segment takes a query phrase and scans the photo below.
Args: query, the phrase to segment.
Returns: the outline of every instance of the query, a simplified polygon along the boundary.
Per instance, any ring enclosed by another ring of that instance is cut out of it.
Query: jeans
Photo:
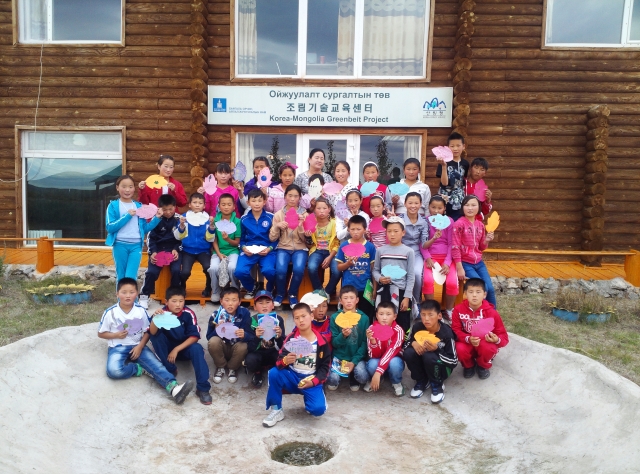
[[[309,277],[314,290],[323,289],[324,269],[322,269],[322,277],[319,276],[318,271],[320,270],[322,263],[331,253],[327,250],[317,250],[309,255],[307,266]],[[335,257],[331,260],[330,267],[330,278],[325,290],[328,295],[335,293],[337,284],[340,281],[341,273],[338,269],[338,263]]]
[[[190,360],[194,369],[197,385],[197,390],[204,392],[208,392],[211,387],[209,380],[209,369],[204,357],[204,350],[200,344],[196,342],[178,353],[176,360]],[[158,357],[164,366],[169,372],[174,373],[177,371],[176,365],[168,361],[168,356],[171,351],[181,343],[168,339],[161,329],[155,335],[151,335],[150,339],[154,349]]]
[[[497,304],[494,287],[493,287],[489,273],[484,262],[480,260],[480,262],[473,264],[462,262],[462,265],[465,272],[467,278],[480,278],[485,282],[487,294],[486,300],[490,303],[497,309]]]
[[[219,281],[218,274],[221,261],[217,254],[214,253],[211,258],[210,263],[209,271],[211,282],[212,294],[219,296],[221,291],[218,282]],[[228,271],[230,279],[230,285],[236,288],[239,288],[235,275],[239,254],[232,254],[227,256],[228,262]]]
[[[361,384],[365,384],[369,380],[369,376],[367,370],[365,361],[361,361],[353,368],[353,375],[356,381]],[[325,383],[329,386],[337,387],[342,377],[340,377],[336,372],[330,371]]]
[[[291,250],[277,249],[276,254],[276,294],[283,297],[289,295],[298,298],[298,291],[304,275],[308,257],[308,250],[299,250],[293,251]],[[288,266],[291,261],[293,266],[292,275],[289,285],[289,289],[287,291],[287,280]]]
[[[275,272],[276,256],[275,251],[271,251],[266,256],[254,255],[248,256],[243,252],[240,254],[236,268],[235,276],[242,284],[246,290],[250,292],[254,290],[255,282],[254,277],[250,274],[254,265],[259,264],[261,273],[267,280],[270,284],[267,289],[273,284],[275,277]]]
[[[155,284],[161,272],[162,268],[150,262],[149,260],[147,270],[145,273],[143,285],[140,294],[148,296],[155,292]],[[181,286],[181,265],[182,261],[180,253],[179,258],[170,264],[171,282],[171,286]],[[165,295],[159,295],[163,297]]]
[[[450,376],[456,365],[451,365],[445,364],[439,359],[439,355],[435,352],[425,352],[422,356],[418,355],[414,348],[410,346],[406,348],[403,355],[411,374],[412,379],[419,383],[433,382],[440,384]]]
[[[404,362],[401,357],[397,356],[392,358],[387,368],[386,372],[389,376],[390,380],[392,384],[396,384],[401,383],[402,379],[402,375],[404,370]],[[366,363],[366,368],[370,381],[379,365],[380,359],[369,359]]]
[[[280,352],[275,348],[271,348],[269,349],[262,349],[248,353],[245,359],[245,364],[249,373],[255,373],[260,372],[265,368],[270,369],[275,366],[277,360]]]
[[[142,254],[142,242],[134,243],[121,242],[116,241],[112,248],[112,252],[116,270],[116,283],[121,279],[127,277],[136,280]]]
[[[141,352],[139,357],[135,361],[129,360],[129,353],[135,346],[119,345],[115,347],[109,347],[107,360],[106,371],[108,377],[114,379],[127,379],[137,374],[137,364],[139,364],[153,377],[156,382],[164,388],[171,382],[175,380],[174,376],[168,372],[162,363],[148,347],[144,347]]]
[[[266,401],[266,408],[269,409],[272,405],[279,409],[282,409],[282,401],[283,389],[289,393],[303,395],[305,408],[312,416],[321,416],[326,412],[327,406],[325,395],[321,384],[302,390],[298,388],[298,383],[308,375],[299,374],[288,368],[280,369],[274,367],[268,371],[269,386]]]
[[[186,252],[182,252],[182,267],[181,274],[182,286],[186,288],[186,283],[191,275],[192,267],[196,260],[201,264],[204,273],[206,277],[205,291],[211,288],[211,277],[208,270],[209,270],[211,255],[209,252],[204,252],[197,254],[193,254]]]

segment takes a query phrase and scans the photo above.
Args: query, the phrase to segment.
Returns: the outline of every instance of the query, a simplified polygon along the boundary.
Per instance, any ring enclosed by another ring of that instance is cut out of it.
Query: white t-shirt
[[[317,338],[312,344],[314,349],[312,353],[306,356],[303,356],[297,359],[296,359],[295,363],[291,365],[292,370],[297,373],[308,376],[309,375],[315,374],[316,370],[317,360]]]
[[[109,347],[115,347],[119,345],[132,346],[139,344],[145,331],[149,328],[150,321],[149,317],[145,309],[135,303],[129,313],[125,313],[120,306],[116,304],[105,311],[99,324],[99,333],[110,332],[118,332],[123,330],[125,324],[130,325],[132,328],[124,339],[108,339]]]

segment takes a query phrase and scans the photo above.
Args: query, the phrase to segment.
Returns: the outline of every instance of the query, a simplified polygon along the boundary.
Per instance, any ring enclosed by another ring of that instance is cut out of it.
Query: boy
[[[181,275],[182,287],[186,289],[186,283],[191,274],[192,267],[196,260],[201,264],[206,278],[206,283],[205,288],[202,292],[202,296],[207,297],[211,297],[211,278],[208,272],[211,258],[211,242],[215,239],[214,228],[212,225],[213,219],[204,211],[205,201],[204,196],[199,193],[192,193],[189,199],[189,205],[190,211],[180,218],[179,224],[174,230],[175,238],[182,241],[182,268]],[[188,222],[187,215],[191,219],[193,223]]]
[[[370,209],[370,201],[372,196],[377,195],[382,197],[386,205],[391,205],[391,198],[387,186],[383,184],[379,184],[375,191],[367,197],[363,197],[361,206],[361,210],[367,213],[372,218],[373,216]],[[363,184],[367,182],[377,182],[379,177],[379,169],[377,164],[372,161],[368,161],[363,166]],[[362,185],[359,185],[357,190],[361,189]]]
[[[365,239],[364,235],[367,228],[367,221],[363,216],[355,215],[350,218],[348,222],[348,230],[351,238],[341,244],[336,257],[338,264],[338,269],[342,274],[342,285],[354,286],[360,301],[359,308],[369,318],[370,324],[373,322],[375,311],[373,304],[364,297],[366,287],[371,278],[371,271],[374,260],[376,256],[376,249],[374,245]],[[359,257],[346,257],[343,250],[345,246],[351,243],[356,243],[364,245],[366,251]]]
[[[156,264],[156,259],[158,252],[170,252],[173,256],[173,260],[170,265],[171,281],[171,286],[180,286],[181,282],[181,254],[180,256],[181,245],[180,241],[176,239],[173,232],[179,223],[179,217],[175,215],[176,198],[169,194],[163,194],[158,199],[158,205],[162,210],[162,217],[158,225],[149,233],[147,238],[148,254],[148,267],[145,273],[143,285],[139,299],[139,303],[143,308],[148,309],[149,296],[155,291],[155,285],[162,268]]]
[[[280,351],[276,366],[269,370],[268,376],[269,382],[269,387],[266,400],[266,408],[272,410],[263,421],[263,427],[273,427],[278,422],[284,419],[284,413],[282,407],[282,401],[283,389],[290,393],[303,395],[306,411],[313,416],[319,417],[326,412],[327,404],[322,385],[326,378],[330,368],[330,354],[328,345],[324,339],[312,326],[313,317],[309,306],[304,303],[298,303],[292,311],[295,328],[289,336],[285,339],[284,344],[291,338],[304,338],[312,344],[315,350],[310,355],[300,358],[283,347]]]
[[[477,156],[471,163],[465,186],[465,196],[467,195],[476,194],[476,183],[483,179],[488,169],[489,165],[486,159]],[[481,202],[481,207],[480,212],[476,215],[476,219],[482,221],[491,211],[493,206],[491,202],[492,192],[487,188],[485,195],[485,200]]]
[[[413,289],[415,281],[414,266],[415,255],[413,249],[401,243],[405,233],[403,218],[398,216],[386,217],[382,224],[387,232],[387,239],[389,243],[377,249],[373,272],[373,277],[382,286],[378,291],[377,301],[392,301],[398,308],[397,321],[406,334],[411,324],[412,300]],[[407,273],[402,278],[394,278],[382,276],[382,268],[388,265],[398,266]]]
[[[427,388],[431,388],[431,401],[435,404],[442,402],[445,398],[443,381],[450,376],[458,361],[455,348],[455,340],[454,333],[448,325],[442,323],[442,315],[440,305],[436,300],[425,300],[420,307],[420,320],[413,325],[410,338],[404,351],[404,358],[411,373],[412,378],[416,383],[410,394],[412,398],[420,398]],[[416,341],[415,336],[418,331],[426,331],[436,336],[441,341],[436,343],[426,341],[422,344]]]
[[[122,278],[117,285],[117,291],[118,303],[105,310],[99,325],[98,337],[107,340],[109,345],[106,371],[109,378],[116,379],[125,379],[135,376],[139,377],[143,374],[149,375],[169,393],[177,404],[181,404],[193,388],[193,382],[189,380],[182,384],[178,384],[175,377],[169,373],[158,359],[146,345],[149,339],[149,318],[143,306],[134,303],[138,295],[137,281],[131,278]]]
[[[240,306],[240,291],[234,287],[229,287],[221,291],[221,307],[210,316],[206,337],[208,341],[208,350],[217,368],[213,380],[215,384],[220,383],[225,374],[225,368],[229,368],[228,382],[234,384],[237,380],[237,373],[247,353],[247,342],[256,338],[250,331],[251,317],[249,310]],[[216,327],[224,323],[231,323],[238,328],[235,332],[234,337],[228,338],[222,338],[217,335]]]
[[[263,209],[265,201],[263,192],[259,189],[252,189],[248,194],[249,211],[241,219],[241,230],[240,245],[241,253],[238,259],[235,275],[247,291],[243,299],[252,300],[255,294],[255,283],[251,271],[254,265],[259,264],[261,273],[268,281],[267,290],[272,289],[275,279],[276,254],[272,250],[277,246],[277,242],[271,242],[269,238],[269,231],[272,225],[273,215]],[[256,245],[267,247],[257,254],[251,253],[246,247]]]
[[[368,377],[364,360],[366,354],[367,344],[366,331],[370,324],[368,316],[357,308],[359,300],[357,289],[350,285],[342,285],[340,292],[340,303],[343,309],[333,314],[330,319],[330,327],[332,335],[332,369],[328,376],[326,385],[329,390],[337,390],[341,377],[348,377],[351,391],[356,391],[360,390],[360,384],[364,384],[368,381]],[[336,322],[337,317],[344,312],[354,312],[359,314],[360,318],[357,324],[350,328],[341,328]]]
[[[465,149],[465,139],[461,134],[454,132],[448,138],[447,143],[453,154],[453,160],[446,163],[439,163],[436,172],[436,177],[440,178],[439,194],[447,199],[446,215],[450,217],[455,221],[463,215],[461,205],[464,195],[464,179],[466,178],[469,167],[469,162],[460,157]],[[446,173],[442,171],[443,164],[446,165]]]
[[[179,326],[171,329],[158,328],[152,319],[148,330],[151,335],[150,339],[156,354],[166,369],[173,374],[177,374],[176,360],[190,360],[196,376],[196,393],[202,404],[209,405],[213,402],[210,395],[209,370],[204,357],[204,350],[198,342],[200,338],[200,331],[195,313],[189,308],[185,308],[185,290],[181,287],[169,287],[166,291],[165,297],[167,302],[165,307],[157,309],[153,316],[168,312],[178,319]]]
[[[387,370],[396,396],[402,396],[406,393],[402,383],[402,375],[404,368],[404,362],[400,355],[404,339],[404,333],[401,327],[396,323],[397,311],[395,305],[390,302],[381,302],[376,309],[376,317],[379,325],[390,326],[393,331],[393,336],[385,341],[375,338],[372,327],[368,328],[366,332],[369,360],[365,363],[369,379],[364,388],[364,392],[378,391],[381,378]]]
[[[214,219],[214,225],[221,220],[228,220],[236,226],[236,231],[229,235],[216,228],[215,235],[216,237],[213,243],[213,248],[214,252],[211,258],[209,272],[211,278],[212,290],[211,300],[213,304],[220,302],[220,289],[228,283],[232,286],[238,288],[239,286],[234,275],[236,268],[239,255],[239,251],[238,246],[240,241],[241,231],[241,223],[234,211],[236,207],[234,197],[230,194],[226,193],[221,195],[218,201],[218,208],[221,210],[216,215]],[[226,274],[228,278],[224,275],[219,276],[221,263],[226,260]],[[218,284],[222,279],[226,280],[225,284]]]
[[[328,342],[330,349],[332,336],[330,326],[330,319],[327,315],[328,311],[328,296],[324,290],[318,289],[304,295],[300,301],[309,304],[314,318],[312,322],[314,327],[323,337]],[[317,295],[325,300],[313,307],[306,299],[306,298],[311,295]]]
[[[257,293],[254,300],[254,308],[257,313],[251,317],[251,331],[256,338],[249,343],[249,351],[245,359],[245,364],[249,373],[252,373],[252,383],[255,388],[261,388],[263,384],[262,370],[265,368],[268,370],[274,367],[279,355],[279,350],[283,347],[285,330],[284,322],[283,318],[274,312],[274,303],[272,294],[266,290],[262,290]],[[272,318],[276,325],[274,328],[275,336],[267,340],[263,338],[265,331],[260,325],[265,318]]]
[[[452,316],[452,329],[456,337],[456,351],[463,369],[463,378],[472,378],[477,369],[477,373],[480,379],[485,379],[489,377],[493,359],[502,347],[506,346],[509,341],[507,333],[499,313],[486,299],[487,294],[485,282],[477,277],[466,280],[464,287],[465,300],[454,308]],[[472,328],[480,319],[494,318],[494,330],[486,334],[484,338],[474,337],[470,335]]]

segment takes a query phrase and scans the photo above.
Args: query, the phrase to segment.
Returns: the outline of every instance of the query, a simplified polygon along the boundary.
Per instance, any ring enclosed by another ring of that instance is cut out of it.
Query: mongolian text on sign
[[[208,123],[216,125],[308,126],[337,127],[450,127],[452,122],[452,111],[453,89],[445,87],[439,88],[427,87],[423,88],[327,87],[280,87],[258,86],[209,86],[209,102]]]

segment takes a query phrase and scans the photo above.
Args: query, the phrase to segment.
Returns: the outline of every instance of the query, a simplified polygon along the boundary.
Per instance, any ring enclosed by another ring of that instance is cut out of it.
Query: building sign
[[[346,127],[450,127],[452,123],[452,113],[453,89],[446,87],[403,88],[349,87],[280,87],[258,86],[209,86],[208,124],[215,125],[292,126]]]

